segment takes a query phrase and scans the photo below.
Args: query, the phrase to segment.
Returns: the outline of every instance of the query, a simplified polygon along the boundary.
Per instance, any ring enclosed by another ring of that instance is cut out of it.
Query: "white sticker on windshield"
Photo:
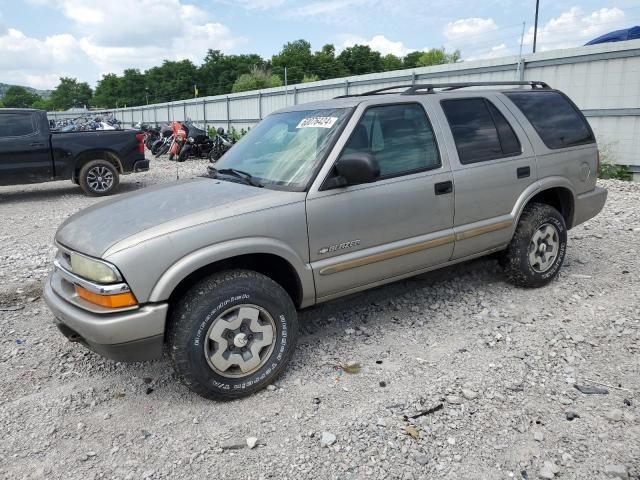
[[[296,128],[328,128],[326,129],[332,128],[335,123],[338,119],[337,117],[309,117],[300,121]]]

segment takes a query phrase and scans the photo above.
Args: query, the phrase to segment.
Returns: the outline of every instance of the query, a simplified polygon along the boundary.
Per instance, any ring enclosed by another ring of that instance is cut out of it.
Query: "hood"
[[[56,234],[56,241],[73,250],[95,257],[102,257],[107,250],[119,242],[147,231],[153,230],[155,236],[189,226],[189,216],[197,217],[197,222],[201,223],[288,203],[294,200],[291,194],[296,193],[295,200],[301,199],[299,192],[286,192],[254,187],[232,182],[205,178],[200,178],[150,187],[96,204],[71,216],[61,225]]]

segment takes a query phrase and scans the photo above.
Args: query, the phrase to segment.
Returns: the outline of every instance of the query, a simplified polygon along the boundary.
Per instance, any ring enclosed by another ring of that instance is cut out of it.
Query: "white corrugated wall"
[[[530,54],[523,57],[524,68],[518,72],[519,58],[514,56],[488,60],[469,61],[453,64],[357,76],[262,90],[258,92],[248,92],[140,107],[113,110],[115,116],[127,126],[138,122],[154,123],[188,118],[210,126],[241,129],[250,127],[272,112],[286,106],[327,99],[348,93],[355,94],[389,86],[417,83],[435,83],[477,81],[539,80],[563,91],[584,111],[610,161],[632,166],[640,172],[640,84],[640,40],[629,41]],[[52,113],[50,118],[66,118],[65,113]]]

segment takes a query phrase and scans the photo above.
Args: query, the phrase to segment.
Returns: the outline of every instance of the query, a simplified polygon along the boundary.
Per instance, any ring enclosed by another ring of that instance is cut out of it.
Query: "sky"
[[[412,51],[444,46],[449,50],[460,49],[464,61],[518,54],[523,21],[526,25],[523,50],[526,54],[532,49],[535,0],[209,0],[192,3],[187,0],[0,0],[0,82],[49,89],[55,87],[60,76],[73,76],[94,86],[104,73],[121,73],[126,68],[146,69],[162,63],[163,59],[175,60],[187,58],[200,65],[208,49],[217,49],[229,54],[258,53],[267,59],[279,51],[285,42],[302,38],[310,41],[314,50],[328,43],[334,44],[338,51],[357,43],[366,44],[383,54],[392,53],[400,56]],[[608,31],[640,24],[640,0],[540,0],[538,50],[546,50],[578,46]]]

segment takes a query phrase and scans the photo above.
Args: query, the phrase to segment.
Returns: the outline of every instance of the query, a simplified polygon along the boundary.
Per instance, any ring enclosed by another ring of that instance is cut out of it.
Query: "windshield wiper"
[[[211,170],[216,179],[218,174],[229,175],[239,179],[243,181],[244,183],[255,187],[262,188],[265,186],[253,178],[252,175],[247,172],[240,170],[229,168],[217,169],[213,168],[209,170]]]

